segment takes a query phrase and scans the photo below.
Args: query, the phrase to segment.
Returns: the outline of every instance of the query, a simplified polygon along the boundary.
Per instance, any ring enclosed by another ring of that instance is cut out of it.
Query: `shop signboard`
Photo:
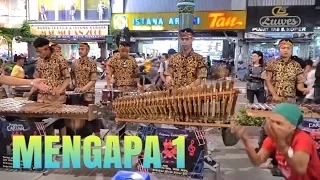
[[[109,10],[110,5],[109,0],[86,0],[82,5],[81,0],[42,0],[38,2],[39,21],[65,21],[84,20],[82,19],[89,20],[109,20]],[[81,18],[81,14],[83,14],[84,18]]]
[[[244,37],[246,38],[244,39],[293,39],[291,38],[298,39],[312,39],[313,32],[246,32]]]
[[[178,30],[179,26],[179,13],[129,13],[127,14],[113,14],[112,21],[112,28],[118,30],[128,27],[130,30],[139,31],[170,31],[174,31]],[[246,25],[246,11],[214,11],[212,12],[195,12],[194,17],[194,30],[238,30],[245,29]]]
[[[315,6],[272,6],[270,7],[267,6],[263,7],[247,7],[247,21],[246,32],[312,32],[313,30],[315,19]]]
[[[33,35],[40,36],[47,36],[59,38],[103,38],[108,35],[108,26],[106,25],[77,25],[30,25],[30,30]]]

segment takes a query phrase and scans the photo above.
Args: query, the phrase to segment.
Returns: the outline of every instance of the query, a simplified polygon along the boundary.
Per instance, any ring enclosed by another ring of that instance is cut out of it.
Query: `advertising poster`
[[[320,119],[310,118],[304,118],[304,119],[303,123],[302,123],[300,128],[304,131],[308,133],[313,140],[315,141],[317,150],[318,152],[319,158],[320,156]]]
[[[79,0],[67,0],[65,1],[58,1],[60,2],[58,6],[59,20],[60,21],[67,21],[80,20],[81,14],[80,9],[81,11],[81,1]]]
[[[39,20],[42,21],[54,21],[55,19],[55,1],[53,0],[40,0],[39,2],[38,0],[38,4]]]
[[[162,168],[156,169],[152,167],[148,169],[143,168],[143,160],[144,156],[143,151],[138,157],[137,169],[142,172],[157,173],[169,175],[174,175],[182,177],[189,177],[198,179],[202,179],[204,175],[203,162],[204,154],[204,150],[205,140],[204,131],[200,130],[189,130],[173,129],[157,128],[152,125],[147,126],[139,126],[137,135],[142,139],[144,145],[145,137],[151,135],[159,137],[160,148]],[[172,145],[172,141],[181,135],[185,135],[185,168],[177,168],[177,146]]]
[[[85,19],[88,20],[110,20],[109,13],[110,15],[109,9],[110,11],[110,5],[109,0],[88,0],[86,1],[85,2]]]
[[[0,167],[2,168],[6,168],[10,169],[13,165],[13,161],[12,156],[13,155],[12,148],[12,137],[15,136],[25,136],[26,140],[27,143],[29,138],[32,135],[40,135],[44,136],[45,134],[45,128],[43,124],[43,122],[25,121],[20,121],[14,120],[16,121],[0,121],[0,128],[1,130],[0,141],[2,144],[0,150]],[[23,167],[23,163],[22,166],[20,167]]]

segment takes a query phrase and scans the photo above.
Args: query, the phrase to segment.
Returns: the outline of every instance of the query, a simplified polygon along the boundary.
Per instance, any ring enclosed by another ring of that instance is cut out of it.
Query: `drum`
[[[92,133],[93,131],[88,129],[86,125],[87,123],[88,122],[84,120],[72,119],[66,119],[65,121],[65,125],[67,129],[67,135],[73,136],[74,135],[80,135],[83,137],[90,135],[90,131],[92,135]],[[83,93],[77,93],[73,91],[66,91],[67,101],[66,99],[66,104],[71,105],[84,105],[86,104]],[[86,130],[85,131],[85,132],[82,131]]]
[[[66,104],[71,105],[84,105],[85,103],[84,97],[82,93],[76,93],[73,91],[67,91],[66,94],[67,97]]]
[[[122,95],[122,91],[118,90],[114,90],[106,89],[102,91],[102,103],[105,103],[113,101],[113,100]]]
[[[13,89],[13,93],[12,93],[14,97],[23,97],[23,94],[29,92],[30,92],[30,91],[32,87],[28,86],[20,86],[16,87],[11,88]],[[37,93],[35,93],[31,95],[30,100],[35,101],[37,101]]]

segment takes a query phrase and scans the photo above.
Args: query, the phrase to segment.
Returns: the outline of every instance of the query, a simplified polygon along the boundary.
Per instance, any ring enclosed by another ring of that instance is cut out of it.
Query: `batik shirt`
[[[135,59],[131,57],[130,57],[127,59],[122,59],[118,56],[113,56],[109,61],[109,67],[111,71],[112,73],[113,71],[113,77],[115,81],[115,82],[114,86],[117,87],[121,88],[128,87],[134,87],[138,84],[137,83],[135,79],[136,78],[139,71],[138,72],[138,67]]]
[[[68,78],[70,78],[70,74],[68,70],[68,66],[66,60],[60,55],[56,53],[52,53],[51,57],[47,59],[45,59],[39,58],[38,60],[36,69],[35,74],[35,78],[42,78],[47,80],[44,82],[49,88],[49,92],[51,92],[55,90],[60,88],[65,80]],[[41,102],[57,102],[64,103],[66,99],[66,97],[64,94],[55,96],[52,95],[42,91],[39,91],[38,97],[38,101]]]
[[[274,60],[273,60],[267,63],[265,70],[262,74],[262,78],[266,80],[269,80],[273,86],[278,96],[281,97],[288,99],[295,99],[296,97],[296,88],[298,83],[304,83],[305,79],[303,73],[303,71],[299,63],[293,60],[288,60],[290,61],[286,62],[282,59],[281,58]],[[271,94],[268,95],[271,96]]]
[[[199,78],[206,78],[207,76],[207,67],[206,63],[204,59],[201,55],[194,52],[191,52],[189,56],[185,57],[182,53],[178,53],[174,55],[170,58],[168,66],[164,74],[164,75],[173,77],[173,87],[178,88],[182,87],[187,86],[194,82]]]
[[[86,86],[90,81],[97,81],[97,67],[96,63],[92,61],[88,58],[84,58],[86,59],[79,59],[75,61],[74,62],[72,66],[72,70],[71,70],[75,88],[82,88]],[[95,87],[96,86],[92,86],[85,94],[85,100],[88,101],[94,101]]]

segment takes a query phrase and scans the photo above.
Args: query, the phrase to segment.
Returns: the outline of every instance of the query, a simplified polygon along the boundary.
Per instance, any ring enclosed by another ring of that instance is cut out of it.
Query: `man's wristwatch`
[[[290,147],[289,147],[287,152],[287,156],[290,158],[292,158],[294,154],[294,152],[292,148]]]
[[[34,85],[34,81],[32,80],[30,83],[31,87],[32,86]]]

